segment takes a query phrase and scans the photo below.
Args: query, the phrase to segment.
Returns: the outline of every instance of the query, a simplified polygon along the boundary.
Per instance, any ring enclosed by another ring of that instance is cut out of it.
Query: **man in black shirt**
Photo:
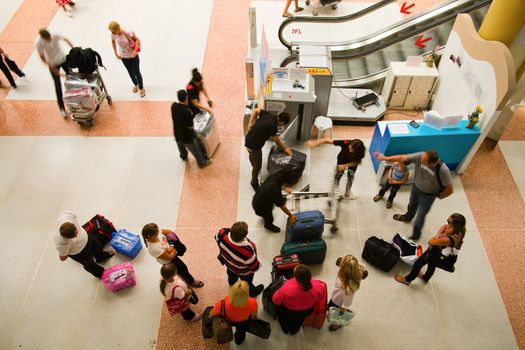
[[[252,205],[256,214],[264,219],[264,227],[273,232],[280,232],[280,228],[273,224],[273,206],[276,205],[289,217],[290,224],[294,224],[297,219],[289,210],[286,206],[286,199],[282,194],[282,190],[289,192],[291,192],[290,186],[296,183],[298,179],[296,177],[293,173],[285,170],[270,176],[263,182],[256,192],[252,200]]]
[[[179,103],[174,102],[171,107],[171,111],[175,138],[179,151],[181,159],[186,160],[188,154],[187,149],[190,151],[197,161],[198,165],[202,167],[209,165],[213,162],[205,155],[201,144],[197,137],[193,128],[193,115],[188,105],[187,94],[185,90],[178,90],[178,97]]]
[[[251,184],[256,192],[259,186],[258,176],[262,166],[262,149],[266,141],[271,137],[275,144],[290,156],[292,155],[292,150],[285,146],[277,133],[278,131],[278,127],[289,123],[290,119],[290,115],[285,112],[281,113],[277,116],[268,111],[257,108],[253,108],[248,125],[248,132],[245,139],[245,146],[249,153],[249,157],[252,168],[252,175]]]

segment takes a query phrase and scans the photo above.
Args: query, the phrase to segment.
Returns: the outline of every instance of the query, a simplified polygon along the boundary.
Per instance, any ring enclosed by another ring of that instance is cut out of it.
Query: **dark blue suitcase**
[[[298,221],[293,225],[287,225],[286,230],[285,241],[286,243],[316,240],[320,240],[324,229],[324,224],[325,218],[322,212],[318,211],[304,211],[306,212],[294,213]]]
[[[320,264],[324,262],[326,256],[327,248],[326,244],[324,240],[320,239],[321,240],[298,242],[294,242],[286,243],[282,246],[281,251],[281,255],[288,255],[297,254],[302,264],[308,265],[311,264]]]

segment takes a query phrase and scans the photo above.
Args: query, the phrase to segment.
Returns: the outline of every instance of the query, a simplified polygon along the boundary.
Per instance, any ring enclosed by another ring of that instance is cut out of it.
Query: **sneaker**
[[[373,199],[374,202],[378,202],[383,196],[379,194],[377,194]]]
[[[278,227],[272,224],[273,225],[265,226],[267,225],[263,226],[268,230],[272,232],[277,233],[281,231],[282,230]]]
[[[392,201],[387,201],[386,206],[387,209],[390,209],[392,206]]]
[[[68,116],[67,112],[63,109],[61,109],[60,112],[61,116],[65,118],[69,117]]]
[[[255,287],[253,292],[254,292],[252,296],[250,293],[250,297],[256,297],[263,292],[264,288],[264,286],[265,285],[261,284]]]
[[[195,318],[193,318],[189,321],[198,321],[202,318],[202,314],[196,313],[194,317]]]

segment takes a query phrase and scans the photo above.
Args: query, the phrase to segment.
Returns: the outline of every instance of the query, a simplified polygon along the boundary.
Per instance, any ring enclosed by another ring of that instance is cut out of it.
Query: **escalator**
[[[421,56],[430,53],[435,46],[445,44],[452,29],[456,16],[461,13],[469,13],[473,19],[474,24],[478,30],[492,1],[493,0],[457,0],[444,3],[431,8],[426,11],[410,17],[383,30],[353,41],[344,43],[340,42],[324,43],[319,42],[310,44],[315,45],[330,46],[332,55],[334,80],[333,86],[340,88],[370,88],[380,93],[389,62],[404,62],[408,56]],[[294,53],[282,61],[281,66],[287,66],[298,61],[298,53]],[[430,42],[425,42],[425,48],[414,45],[419,37],[432,38]],[[323,18],[328,22],[332,18]]]

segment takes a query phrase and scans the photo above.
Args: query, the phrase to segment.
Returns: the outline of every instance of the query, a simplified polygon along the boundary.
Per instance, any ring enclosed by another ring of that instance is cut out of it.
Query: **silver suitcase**
[[[65,103],[72,114],[80,114],[93,112],[97,106],[97,99],[94,93],[91,88],[87,87],[88,88],[71,89],[66,91],[63,98]]]
[[[194,117],[194,129],[205,150],[206,153],[210,159],[218,147],[220,142],[218,129],[215,120],[211,114],[207,112],[202,111]]]

